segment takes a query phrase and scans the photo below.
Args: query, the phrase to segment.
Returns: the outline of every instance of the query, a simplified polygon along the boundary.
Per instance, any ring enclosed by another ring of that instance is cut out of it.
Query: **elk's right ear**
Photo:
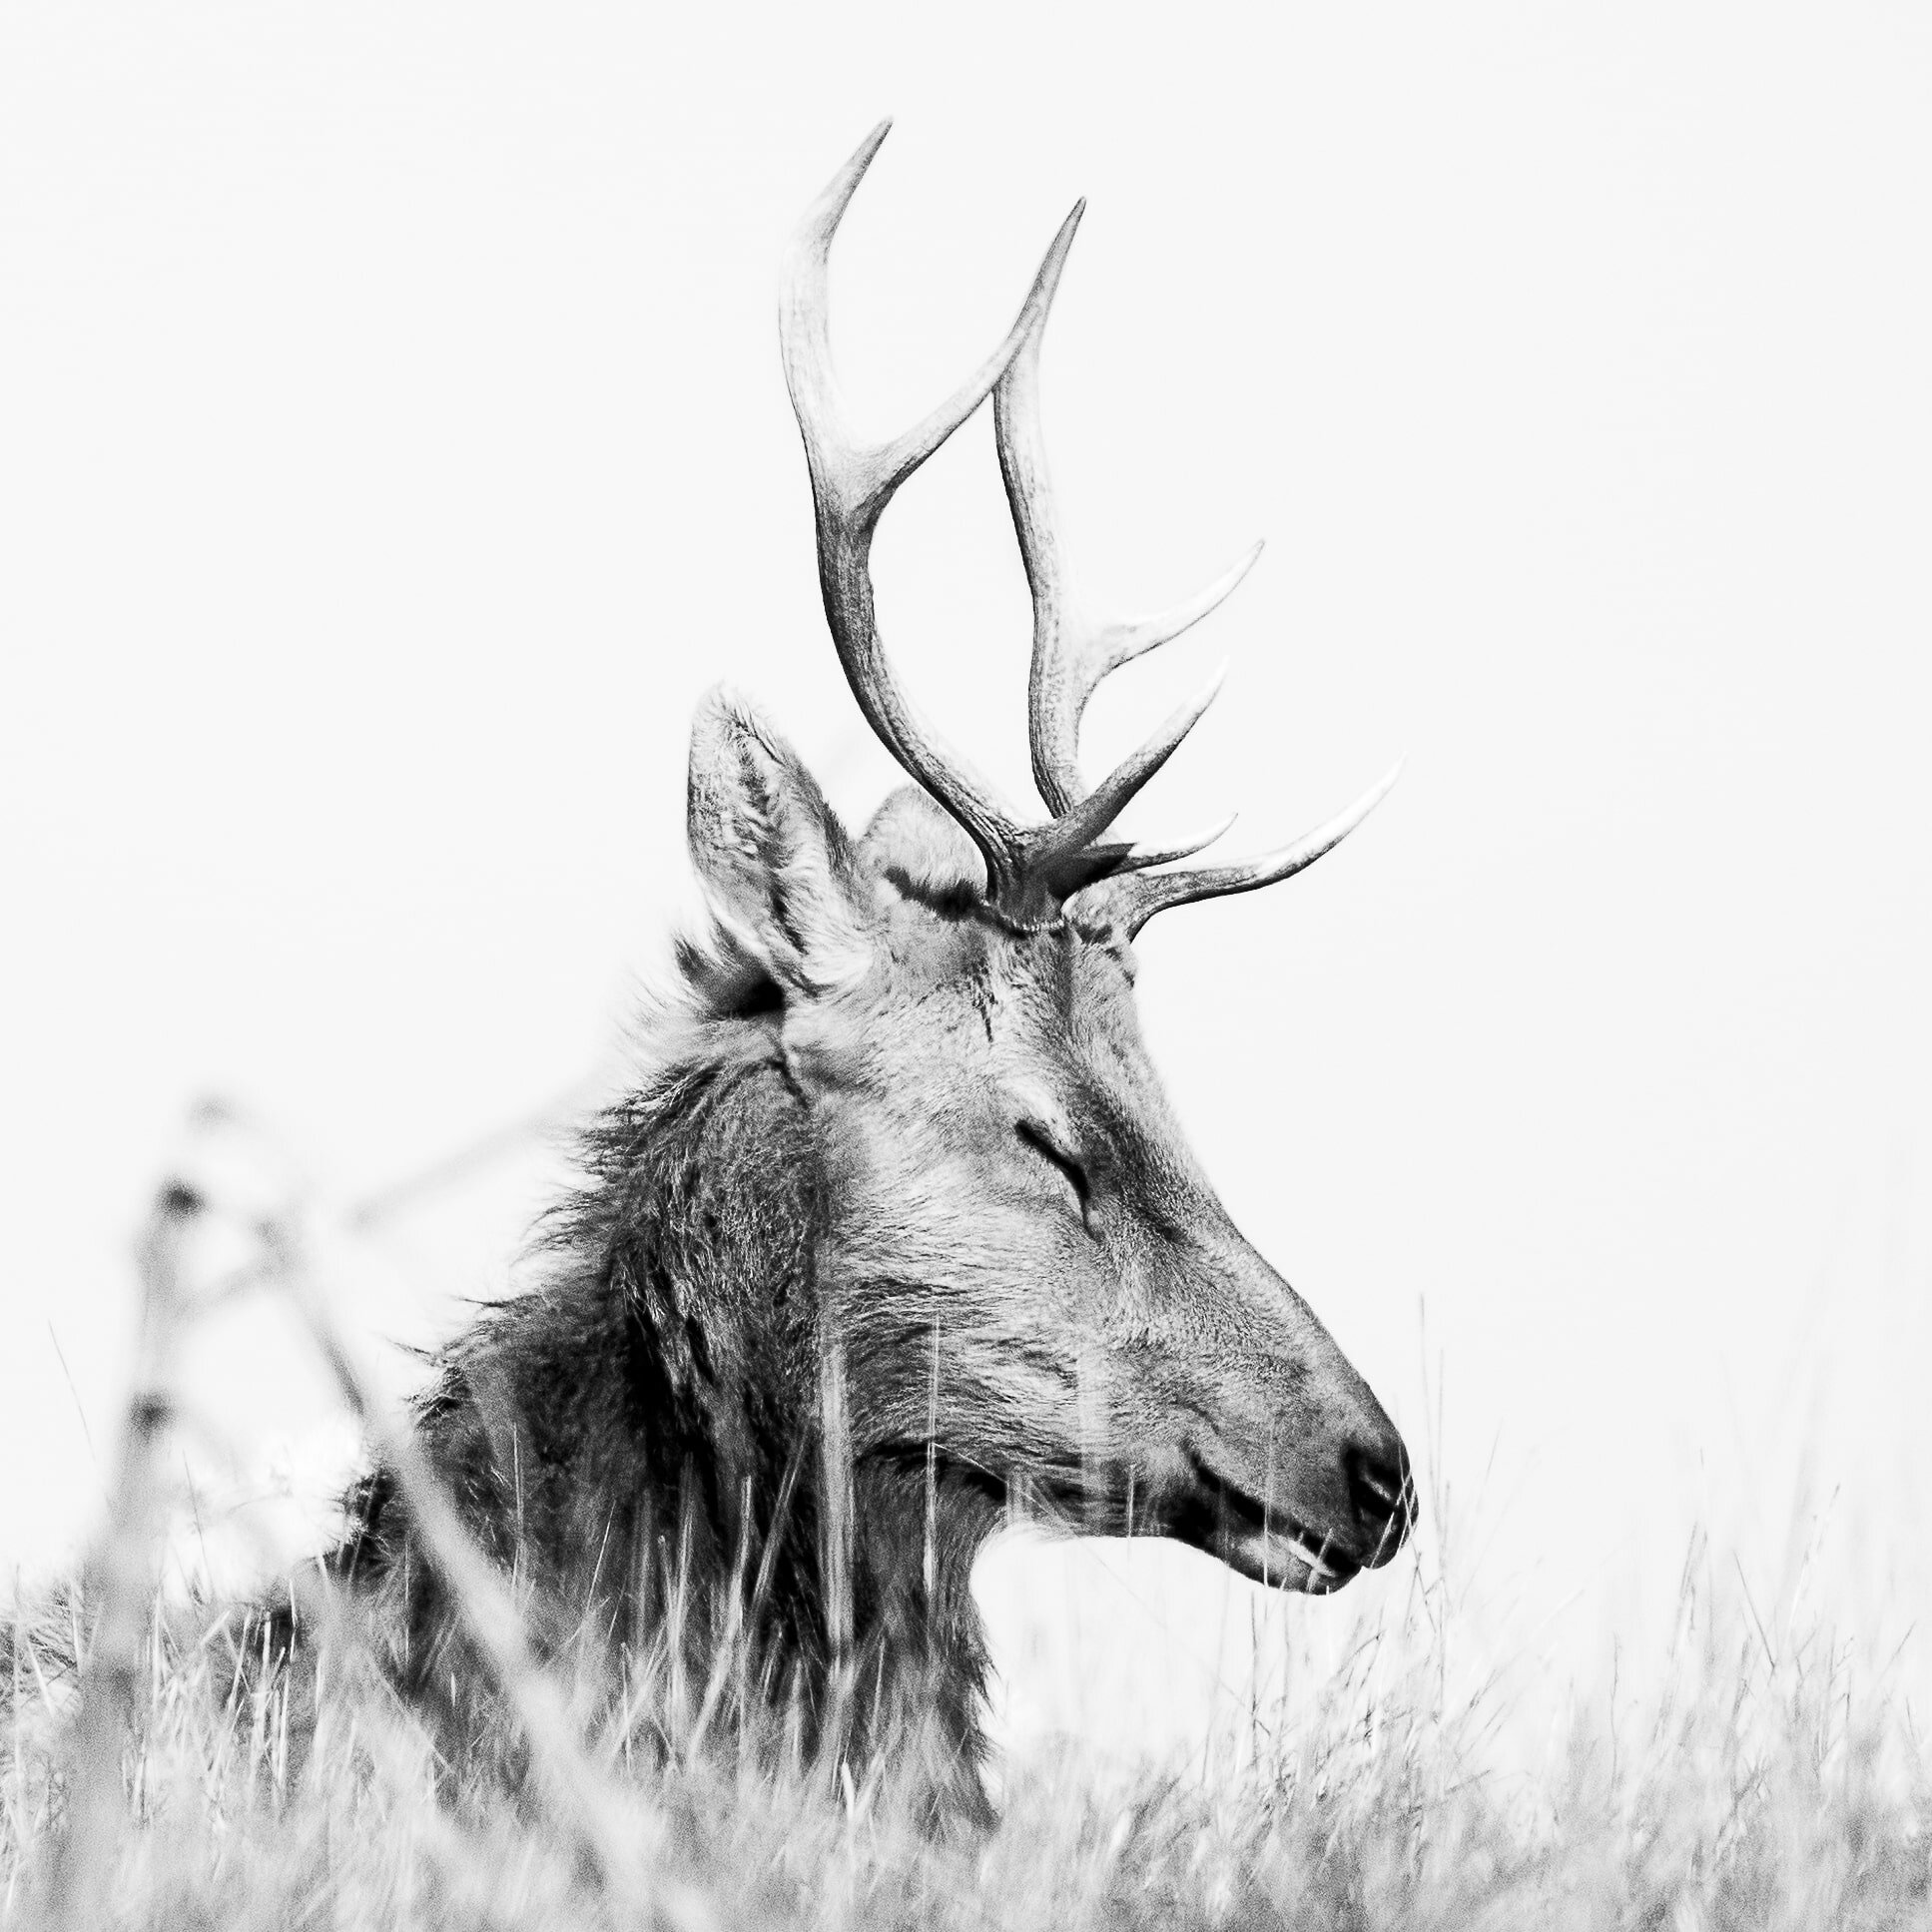
[[[785,741],[755,712],[718,687],[700,702],[693,729],[688,774],[687,838],[697,871],[718,918],[782,985],[819,991],[863,975],[869,957],[849,837],[811,775]]]

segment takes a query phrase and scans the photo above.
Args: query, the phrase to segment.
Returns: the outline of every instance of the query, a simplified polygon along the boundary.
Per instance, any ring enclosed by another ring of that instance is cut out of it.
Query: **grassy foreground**
[[[1445,1496],[1426,1514],[1421,1556],[1362,1596],[1306,1609],[1261,1697],[1183,1772],[1123,1774],[1072,1753],[1000,1766],[1002,1823],[988,1835],[937,1839],[916,1824],[917,1793],[887,1770],[812,1759],[799,1726],[743,1690],[759,1673],[726,1626],[694,1673],[677,1645],[623,1662],[621,1697],[590,1696],[534,1659],[511,1588],[474,1550],[404,1427],[383,1409],[333,1316],[294,1214],[253,1215],[254,1260],[215,1285],[262,1283],[289,1297],[398,1482],[500,1695],[514,1752],[530,1770],[517,1792],[439,1766],[431,1739],[368,1667],[347,1618],[303,1585],[323,1667],[295,1689],[239,1654],[236,1620],[157,1594],[174,1504],[161,1455],[178,1421],[173,1362],[204,1306],[192,1241],[210,1231],[212,1189],[176,1180],[161,1191],[144,1248],[141,1347],[109,1518],[87,1582],[0,1619],[0,1927],[667,1928],[1932,1928],[1932,1766],[1891,1665],[1783,1608],[1767,1619],[1694,1543],[1667,1631],[1603,1694],[1539,1696],[1525,1688],[1524,1645],[1508,1643],[1444,1569]]]
[[[1207,1927],[1932,1927],[1932,1795],[1904,1713],[1858,1695],[1845,1656],[1814,1639],[1777,1652],[1747,1615],[1731,1630],[1687,1580],[1662,1681],[1636,1719],[1548,1712],[1534,1753],[1519,1748],[1526,1726],[1498,1722],[1490,1686],[1458,1684],[1445,1590],[1420,1584],[1356,1631],[1339,1668],[1317,1681],[1298,1658],[1294,1707],[1253,1713],[1235,1774],[1109,1777],[1071,1757],[1006,1769],[1002,1825],[983,1841],[934,1842],[904,1816],[890,1780],[747,1748],[741,1725],[718,1725],[700,1686],[655,1682],[594,1740],[586,1759],[601,1799],[438,1790],[432,1748],[407,1714],[351,1665],[323,1680],[319,1725],[306,1748],[282,1696],[250,1685],[221,1627],[194,1639],[192,1619],[157,1614],[119,1766],[122,1807],[97,1850],[97,1923],[149,1926]],[[0,1761],[0,1925],[44,1924],[73,1771],[75,1691],[59,1669],[79,1622],[13,1630]],[[560,1803],[605,1802],[627,1868],[600,1870]]]

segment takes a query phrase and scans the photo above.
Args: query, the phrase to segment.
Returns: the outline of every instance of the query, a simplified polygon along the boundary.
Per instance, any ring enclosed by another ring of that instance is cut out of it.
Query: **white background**
[[[1589,1668],[1604,1628],[1676,1566],[1692,1522],[1772,1578],[1827,1504],[1860,1594],[1907,1603],[1926,1520],[1932,1267],[1932,19],[1909,6],[769,9],[208,4],[115,8],[14,2],[0,18],[0,1562],[43,1571],[91,1524],[126,1365],[132,1233],[188,1100],[222,1090],[276,1121],[330,1200],[353,1202],[616,1073],[623,1023],[681,906],[683,737],[697,694],[723,676],[768,707],[856,817],[892,780],[840,681],[818,612],[806,481],[775,353],[774,272],[790,224],[881,114],[899,117],[835,254],[836,343],[856,412],[883,433],[920,414],[998,338],[1065,207],[1091,197],[1043,363],[1048,436],[1087,583],[1129,610],[1187,595],[1260,533],[1270,550],[1231,605],[1095,707],[1095,763],[1229,656],[1227,692],[1140,811],[1143,830],[1242,812],[1232,845],[1268,845],[1329,814],[1407,750],[1404,783],[1348,847],[1280,891],[1164,918],[1144,941],[1143,1013],[1182,1115],[1238,1219],[1325,1316],[1474,1521],[1486,1595]],[[888,516],[877,565],[889,638],[919,699],[1020,796],[1027,613],[985,422],[975,420]],[[462,1294],[497,1292],[546,1178],[525,1153],[392,1220],[341,1293],[370,1330],[417,1340],[449,1331]],[[221,1324],[197,1359],[203,1394],[263,1454],[315,1455],[326,1409],[268,1310]]]

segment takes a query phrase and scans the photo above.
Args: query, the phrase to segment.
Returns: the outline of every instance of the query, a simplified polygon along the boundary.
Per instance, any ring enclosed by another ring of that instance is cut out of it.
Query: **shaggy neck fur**
[[[548,1231],[558,1264],[544,1287],[488,1311],[444,1353],[417,1420],[424,1444],[484,1548],[523,1584],[540,1645],[608,1666],[641,1661],[703,1689],[721,1644],[741,1643],[755,1702],[797,1709],[812,1745],[840,1756],[913,1755],[921,1784],[944,1815],[984,1817],[979,1710],[986,1661],[966,1583],[974,1550],[996,1521],[997,1502],[927,1455],[841,1440],[842,1296],[819,1279],[823,1164],[812,1107],[789,1076],[768,1018],[702,1017],[683,1055],[646,1090],[607,1112],[586,1136],[588,1183]],[[382,1625],[399,1678],[473,1737],[487,1707],[449,1606],[418,1552],[393,1487],[379,1471],[360,1491],[342,1568],[390,1601]]]

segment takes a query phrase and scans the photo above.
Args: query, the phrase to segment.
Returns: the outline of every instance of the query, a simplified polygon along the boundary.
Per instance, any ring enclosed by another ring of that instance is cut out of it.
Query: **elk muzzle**
[[[1167,1511],[1167,1534],[1222,1561],[1256,1584],[1318,1596],[1339,1590],[1363,1569],[1378,1569],[1402,1549],[1416,1520],[1416,1488],[1403,1442],[1383,1417],[1382,1428],[1345,1439],[1332,1454],[1328,1471],[1314,1471],[1303,1454],[1272,1483],[1220,1442],[1186,1444],[1188,1480]]]
[[[1404,1441],[1371,1390],[1305,1305],[1267,1270],[1273,1344],[1223,1362],[1224,1379],[1211,1400],[1186,1402],[1189,1423],[1178,1444],[1178,1467],[1163,1510],[1165,1533],[1215,1556],[1244,1576],[1271,1586],[1315,1594],[1337,1591],[1362,1570],[1383,1566],[1398,1553],[1417,1519],[1416,1487]]]
[[[1417,1515],[1415,1486],[1405,1445],[1379,1411],[1374,1424],[1345,1436],[1318,1462],[1301,1453],[1271,1474],[1244,1468],[1249,1461],[1217,1439],[1185,1446],[1186,1480],[1167,1512],[1167,1534],[1211,1554],[1245,1577],[1272,1587],[1320,1595],[1339,1590],[1361,1571],[1389,1563],[1407,1539]]]

